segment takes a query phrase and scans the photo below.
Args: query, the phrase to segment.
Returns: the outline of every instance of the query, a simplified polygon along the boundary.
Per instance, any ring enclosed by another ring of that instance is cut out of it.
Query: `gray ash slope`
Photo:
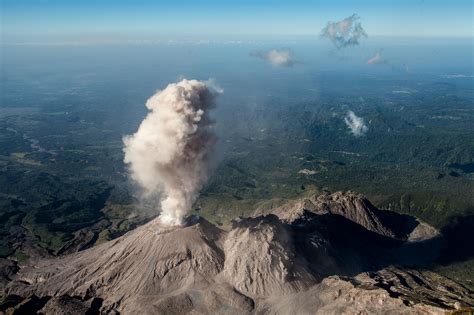
[[[274,209],[272,213],[236,221],[229,231],[222,230],[201,218],[190,217],[185,227],[169,228],[154,220],[116,239],[67,256],[42,260],[7,275],[12,279],[3,286],[4,296],[0,311],[8,312],[68,313],[177,314],[295,314],[322,314],[357,313],[361,311],[414,314],[421,313],[443,313],[443,310],[474,306],[473,292],[446,278],[428,271],[421,271],[401,266],[425,263],[435,257],[439,242],[439,236],[435,229],[412,218],[377,209],[361,195],[349,192],[315,196]]]

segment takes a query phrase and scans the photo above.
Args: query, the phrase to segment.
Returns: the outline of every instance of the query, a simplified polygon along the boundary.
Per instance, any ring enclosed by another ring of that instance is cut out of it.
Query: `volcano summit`
[[[350,192],[318,195],[274,209],[271,213],[235,221],[229,231],[222,230],[202,218],[190,216],[181,228],[163,225],[156,219],[116,239],[67,256],[43,260],[31,265],[21,266],[18,272],[10,274],[3,289],[5,297],[0,310],[8,312],[72,313],[173,314],[291,314],[355,314],[361,312],[389,312],[407,314],[427,313],[442,314],[446,310],[474,306],[473,292],[448,279],[429,271],[404,267],[424,263],[434,258],[442,238],[435,229],[413,218],[377,209],[361,195]]]

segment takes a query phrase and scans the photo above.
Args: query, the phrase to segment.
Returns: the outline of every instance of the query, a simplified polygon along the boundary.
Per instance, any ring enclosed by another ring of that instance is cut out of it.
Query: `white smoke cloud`
[[[152,199],[160,198],[161,204],[161,211],[160,218],[163,223],[171,225],[180,225],[196,199],[199,191],[208,178],[209,161],[216,138],[212,130],[213,123],[209,116],[209,112],[214,106],[214,101],[217,91],[202,81],[184,79],[177,83],[170,84],[163,90],[158,92],[147,100],[146,106],[150,111],[138,128],[137,132],[124,138],[124,161],[128,166],[132,178],[143,190],[144,197]]]
[[[251,56],[257,57],[267,61],[274,66],[287,67],[291,67],[298,63],[299,63],[295,58],[291,50],[287,49],[274,49],[267,51],[256,51],[251,53]]]
[[[346,124],[351,131],[354,136],[358,137],[363,135],[367,132],[368,128],[365,124],[363,118],[356,116],[354,112],[349,110],[344,120]]]
[[[368,37],[362,26],[360,22],[359,23],[360,17],[356,14],[354,14],[340,21],[336,22],[328,22],[326,26],[322,31],[321,36],[327,38],[335,45],[337,49],[345,48],[346,47],[359,45],[359,40],[364,37]]]
[[[220,94],[224,92],[224,89],[218,84],[214,78],[209,78],[208,80],[204,81],[207,87],[208,87],[216,93]]]

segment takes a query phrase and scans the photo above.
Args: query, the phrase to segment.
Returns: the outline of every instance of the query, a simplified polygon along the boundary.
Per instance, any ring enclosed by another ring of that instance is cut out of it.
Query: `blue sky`
[[[356,12],[361,18],[362,23],[369,36],[469,37],[473,37],[473,0],[372,0],[292,1],[268,0],[218,1],[214,0],[200,1],[178,1],[160,0],[156,1],[90,0],[1,0],[2,35],[3,41],[67,40],[108,39],[112,40],[131,39],[183,38],[190,37],[203,39],[222,38],[248,38],[254,36],[279,36],[302,35],[317,36],[328,21],[337,21]]]

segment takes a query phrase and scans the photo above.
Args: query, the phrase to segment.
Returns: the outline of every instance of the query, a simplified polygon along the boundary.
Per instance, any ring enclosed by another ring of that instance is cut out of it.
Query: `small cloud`
[[[327,38],[335,45],[337,49],[345,48],[346,47],[359,45],[359,41],[361,38],[368,37],[362,26],[360,22],[359,23],[360,17],[356,14],[354,14],[340,21],[336,22],[328,22],[326,26],[322,31],[321,36]]]
[[[298,174],[305,175],[313,175],[317,173],[317,171],[308,169],[301,169],[303,170],[299,170],[298,173]]]
[[[413,92],[406,90],[393,90],[392,93],[395,94],[410,94]]]
[[[449,79],[466,78],[470,78],[474,77],[473,75],[459,74],[444,74],[439,76],[442,78]]]
[[[289,49],[273,49],[268,51],[255,51],[250,53],[251,56],[259,58],[265,60],[274,66],[285,67],[291,67],[300,62],[295,59],[293,52]]]
[[[349,110],[344,120],[346,124],[351,131],[353,135],[357,137],[362,136],[367,132],[368,128],[365,124],[363,118],[356,116],[354,112]]]
[[[378,51],[367,61],[368,66],[369,65],[379,65],[383,64],[388,65],[389,63],[389,61],[388,60],[383,58],[382,55],[383,50],[382,49]]]

